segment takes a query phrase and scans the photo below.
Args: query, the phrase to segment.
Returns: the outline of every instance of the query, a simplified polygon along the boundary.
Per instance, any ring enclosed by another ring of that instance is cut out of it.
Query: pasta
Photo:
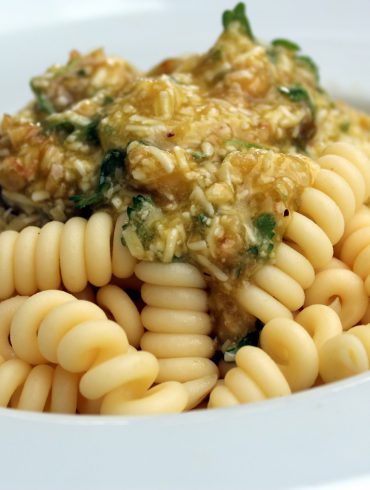
[[[0,364],[0,406],[10,406],[14,408],[33,411],[48,411],[54,413],[61,413],[72,414],[76,413],[78,386],[78,375],[67,372],[59,366],[53,367],[46,364],[37,365],[33,367],[24,361],[17,359],[11,359]]]
[[[268,44],[260,43],[253,34],[242,3],[223,14],[223,34],[206,54],[168,59],[144,73],[100,50],[83,55],[74,50],[65,66],[51,68],[30,81],[35,98],[19,113],[0,120],[0,406],[32,411],[89,415],[137,415],[181,412],[201,408],[227,407],[287,395],[370,370],[370,117],[331,99],[320,84],[316,65],[293,42],[278,38]]]
[[[48,223],[41,228],[30,226],[20,232],[6,231],[0,233],[0,274],[3,280],[0,284],[0,299],[5,299],[11,296],[16,292],[22,295],[30,295],[40,290],[57,289],[62,285],[69,291],[76,293],[83,291],[86,287],[88,282],[96,286],[103,286],[109,283],[113,274],[117,277],[128,277],[132,274],[135,261],[120,241],[120,228],[122,222],[121,217],[117,219],[114,230],[111,216],[106,213],[100,212],[95,214],[88,220],[77,217],[71,219],[64,224],[54,221]],[[111,239],[113,243],[111,248]]]
[[[365,325],[360,325],[353,327],[346,332],[339,336],[336,336],[326,342],[319,353],[320,357],[320,375],[325,382],[330,382],[338,380],[367,371],[369,369],[370,349],[370,324]]]
[[[210,359],[215,351],[215,344],[209,336],[211,332],[211,323],[208,313],[207,294],[200,286],[205,286],[202,276],[193,266],[186,264],[155,264],[142,262],[135,267],[135,273],[144,283],[142,287],[142,297],[146,305],[141,314],[143,323],[147,330],[140,341],[141,348],[155,355],[159,363],[159,370],[156,382],[173,381],[187,382],[206,378],[209,382],[205,384],[204,396],[206,396],[217,380],[218,371],[216,366]]]
[[[341,243],[340,257],[350,268],[364,280],[366,293],[369,297],[370,293],[370,269],[368,263],[369,263],[370,237],[370,218],[367,212],[369,208],[365,208],[365,210],[361,210],[353,219],[352,230],[347,232],[346,236]]]
[[[139,352],[128,344],[127,336],[119,325],[107,319],[103,311],[92,303],[76,299],[71,295],[62,291],[48,290],[34,295],[21,303],[12,316],[9,327],[9,334],[11,345],[17,358],[6,361],[1,365],[0,379],[4,378],[0,384],[0,400],[6,405],[19,386],[24,385],[16,406],[36,410],[44,408],[52,380],[53,369],[45,363],[51,363],[61,367],[56,374],[60,379],[64,371],[73,375],[83,374],[78,383],[81,395],[90,400],[96,400],[102,398],[101,413],[151,413],[173,411],[182,411],[188,403],[187,389],[177,382],[162,383],[150,389],[158,373],[158,362],[152,354],[143,351]],[[36,395],[37,403],[32,404],[32,393],[35,389],[35,384],[44,394]],[[76,406],[78,393],[75,393],[74,403],[70,402],[69,406]],[[58,411],[58,404],[51,405],[52,411]],[[57,398],[59,389],[52,386]],[[36,365],[32,370],[30,365]],[[13,299],[7,301],[14,303]]]
[[[118,287],[114,285],[108,285],[99,289],[96,298],[97,304],[106,311],[109,311],[113,318],[124,330],[128,338],[130,345],[137,347],[139,346],[144,330],[139,313],[135,305],[128,295],[128,294]]]
[[[261,333],[261,348],[247,346],[240,349],[236,356],[237,367],[227,372],[223,385],[216,386],[210,395],[209,407],[227,406],[242,403],[247,403],[289,394],[293,391],[301,390],[312,386],[317,378],[319,366],[317,350],[313,341],[304,328],[294,321],[286,318],[276,318],[266,324]]]
[[[360,321],[366,311],[368,304],[368,298],[366,294],[363,282],[359,276],[349,270],[341,269],[330,269],[319,272],[316,276],[314,283],[306,292],[306,305],[321,304],[328,305],[337,296],[340,300],[341,306],[339,314],[344,328],[346,330]]]

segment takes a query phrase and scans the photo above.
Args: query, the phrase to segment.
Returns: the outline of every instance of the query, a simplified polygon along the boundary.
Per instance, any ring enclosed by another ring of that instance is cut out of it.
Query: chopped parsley
[[[116,176],[116,171],[124,168],[124,164],[126,156],[126,152],[119,149],[112,149],[107,152],[104,157],[101,164],[99,180],[96,190],[94,192],[87,194],[76,195],[69,198],[78,209],[100,205],[106,202],[106,192],[115,184]]]
[[[239,150],[246,149],[253,149],[251,148],[258,149],[268,149],[268,148],[264,146],[257,143],[252,143],[242,140],[234,139],[236,140],[229,140],[225,141],[225,145],[228,146],[232,146]]]
[[[301,49],[299,45],[292,41],[285,39],[281,38],[277,38],[279,39],[276,39],[271,42],[272,46],[277,47],[282,47],[289,50],[294,52],[299,51]]]
[[[274,215],[271,213],[264,213],[255,218],[254,224],[260,236],[264,239],[272,239],[275,235],[276,220]]]
[[[193,151],[192,153],[191,151],[191,155],[195,161],[200,161],[206,158],[207,156],[204,152],[198,151]]]
[[[316,82],[319,82],[319,78],[320,78],[319,74],[319,70],[317,64],[313,61],[311,57],[304,55],[298,55],[300,56],[296,56],[296,58],[297,62],[303,64],[311,71],[315,78]]]
[[[223,59],[224,51],[222,47],[213,47],[210,52],[210,56],[213,62],[217,62],[222,60]]]
[[[299,85],[294,85],[292,86],[278,86],[278,91],[282,94],[289,98],[293,102],[299,103],[301,102],[307,105],[314,116],[315,112],[315,108],[309,95],[306,89]]]
[[[112,103],[114,102],[114,98],[112,96],[108,95],[107,94],[104,98],[103,103],[103,105],[107,105]]]
[[[130,248],[130,244],[135,240],[139,239],[140,243],[144,250],[148,250],[156,234],[158,221],[162,218],[162,211],[156,206],[150,196],[138,195],[133,197],[131,205],[127,209],[128,223],[122,226],[122,235],[124,243]]]
[[[35,82],[34,80],[31,80],[30,85],[33,92],[36,98],[36,102],[38,110],[48,115],[52,114],[56,112],[54,107],[52,103],[46,95],[41,92],[41,90],[36,87]]]
[[[275,231],[276,225],[276,220],[275,216],[271,213],[261,213],[258,217],[254,219],[253,223],[256,231],[257,243],[254,244],[247,249],[247,254],[255,259],[264,259],[268,258],[273,250],[274,246]]]
[[[224,353],[224,362],[235,362],[235,357],[238,351],[243,347],[249,345],[258,347],[259,341],[261,331],[264,325],[258,319],[255,324],[255,329],[249,332],[238,340],[238,341],[231,343],[228,341],[223,345],[222,350]]]
[[[39,110],[47,114],[51,114],[55,112],[55,109],[51,101],[43,94],[39,93],[40,94],[34,94],[36,95],[37,105]]]
[[[239,261],[233,271],[234,276],[237,280],[249,265],[268,260],[274,248],[276,232],[275,231],[277,224],[275,216],[271,213],[262,213],[253,220],[253,228],[254,226],[256,240],[239,256]]]
[[[88,75],[86,70],[83,68],[79,69],[78,68],[77,75],[80,77],[86,77]]]
[[[235,6],[233,10],[227,10],[223,12],[222,19],[224,30],[228,30],[231,25],[237,22],[242,31],[252,40],[254,40],[254,36],[251,28],[249,20],[246,15],[244,3],[240,2]]]
[[[302,65],[312,73],[317,83],[319,82],[319,70],[317,65],[312,59],[312,58],[306,55],[298,54],[301,50],[300,46],[296,43],[292,41],[285,39],[280,38],[272,41],[271,46],[267,50],[267,54],[272,62],[275,64],[278,58],[279,52],[276,48],[282,47],[291,52],[296,63]]]
[[[99,122],[100,124],[100,118],[94,118],[90,123],[85,126],[78,129],[78,139],[92,144],[99,145],[100,143],[98,132]]]
[[[98,128],[100,123],[100,117],[97,116],[86,122],[83,117],[81,121],[77,118],[72,117],[68,118],[65,114],[59,113],[46,118],[41,123],[44,130],[47,132],[53,131],[59,134],[59,136],[65,137],[70,135],[73,133],[77,140],[95,145],[99,145],[100,143],[98,132]]]
[[[196,216],[196,218],[197,222],[202,226],[210,226],[211,222],[211,218],[206,215],[202,213],[201,213]]]
[[[342,132],[347,133],[349,131],[350,127],[350,125],[351,125],[349,121],[346,121],[342,122],[339,126],[339,128]]]

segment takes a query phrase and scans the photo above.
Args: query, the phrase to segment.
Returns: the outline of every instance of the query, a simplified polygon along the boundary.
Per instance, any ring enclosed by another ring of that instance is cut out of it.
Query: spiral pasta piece
[[[312,338],[318,350],[330,339],[342,333],[343,329],[339,316],[331,307],[319,304],[315,304],[305,308],[295,316],[295,321],[301,325],[302,325]]]
[[[138,351],[128,343],[126,334],[121,326],[107,318],[103,310],[94,304],[83,300],[78,300],[72,295],[62,291],[49,290],[38,293],[25,300],[15,312],[10,323],[10,342],[18,361],[22,363],[19,385],[23,383],[32,364],[39,365],[49,363],[58,364],[66,371],[80,377],[79,388],[81,394],[89,400],[101,400],[101,413],[137,413],[180,412],[188,405],[188,392],[182,384],[177,382],[159,384],[154,388],[150,388],[158,375],[158,362],[152,354],[142,351]],[[6,364],[14,359],[1,364],[1,368]]]
[[[261,348],[274,360],[285,377],[290,387],[293,392],[305,389],[311,387],[314,383],[318,374],[318,358],[317,349],[313,340],[306,330],[295,320],[277,318],[267,323],[261,332],[260,339]]]
[[[317,349],[311,337],[301,325],[291,319],[277,318],[267,323],[262,330],[260,338],[261,348],[249,346],[243,347],[236,353],[236,367],[227,372],[223,383],[213,389],[210,396],[209,407],[229,406],[241,403],[248,403],[284,395],[313,386],[318,374],[319,364]]]
[[[302,195],[299,211],[312,220],[323,230],[333,245],[339,242],[344,232],[344,225],[351,220],[357,210],[366,200],[370,194],[370,170],[368,158],[358,149],[352,145],[342,142],[329,145],[324,151],[323,155],[318,160],[320,167],[313,186],[305,189]]]
[[[358,275],[364,280],[366,293],[370,297],[370,214],[370,210],[367,208],[362,208],[354,217],[350,222],[344,238],[341,243],[340,252],[340,259],[344,262]]]
[[[142,287],[142,298],[146,305],[141,313],[143,324],[148,331],[144,333],[140,343],[141,348],[155,355],[159,363],[159,371],[156,381],[161,382],[174,380],[184,382],[196,380],[206,377],[212,376],[215,384],[218,372],[217,367],[210,359],[214,354],[215,346],[209,335],[211,331],[211,322],[208,314],[207,293],[202,289],[205,285],[204,280],[199,271],[189,264],[174,264],[146,263],[142,262],[135,268],[135,274],[145,283]]]
[[[350,270],[339,268],[321,270],[316,276],[313,284],[306,292],[305,306],[309,306],[315,304],[330,305],[335,298],[339,298],[340,304],[340,310],[338,312],[344,331],[358,323],[365,313],[368,305],[368,299],[363,282],[359,276]]]
[[[0,356],[2,356],[4,360],[13,359],[16,355],[9,340],[10,329],[10,325],[14,315],[21,305],[26,301],[27,297],[16,296],[16,297],[10,299],[1,303],[0,304]]]
[[[294,212],[290,223],[284,235],[284,239],[295,243],[316,269],[323,267],[331,258],[333,254],[332,246],[340,241],[344,233],[344,227],[353,217],[357,209],[363,204],[370,194],[370,166],[367,157],[353,145],[341,142],[329,145],[318,160],[320,168],[312,187],[308,187],[303,191],[298,212]]]
[[[144,332],[144,328],[141,321],[141,318],[136,306],[126,292],[114,285],[108,285],[99,289],[96,297],[97,303],[100,307],[109,312],[113,318],[124,330],[128,338],[130,345],[137,347],[139,346],[141,338]]]
[[[336,245],[335,249],[336,255],[340,257],[342,248],[344,243],[348,237],[356,231],[362,228],[370,227],[370,210],[368,206],[362,205],[356,212],[352,218],[347,222],[343,236],[340,242]]]
[[[187,405],[185,409],[190,410],[194,408],[199,406],[204,400],[208,394],[209,394],[216,384],[218,379],[218,374],[211,374],[197,379],[188,381],[183,384],[187,392],[188,396],[188,401]]]
[[[321,168],[328,168],[333,169],[338,175],[342,175],[345,180],[351,185],[352,192],[355,194],[358,209],[370,196],[370,175],[369,160],[365,153],[356,146],[345,142],[337,142],[329,145],[324,150],[323,155],[319,160]],[[346,176],[350,173],[349,167],[353,172],[355,168],[361,177],[363,185],[363,193],[359,193],[360,186],[357,188],[354,184],[352,187],[351,183],[351,179]],[[356,193],[357,191],[358,195],[356,198]]]
[[[326,382],[332,382],[367,371],[370,366],[370,324],[365,325],[359,325],[352,328],[346,332],[329,340],[324,344],[319,353],[320,363],[320,376]]]
[[[40,412],[45,411],[56,413],[72,414],[76,412],[79,376],[69,373],[59,366],[54,367],[45,364],[39,365],[33,367],[24,361],[16,358],[0,363],[0,406]]]
[[[103,286],[109,283],[112,276],[125,277],[132,275],[136,261],[121,243],[120,236],[122,217],[118,217],[113,230],[113,221],[109,214],[102,212],[97,212],[88,220],[77,217],[72,218],[64,224],[57,222],[49,222],[41,228],[31,226],[24,228],[21,232],[5,231],[0,234],[0,275],[3,279],[0,284],[0,299],[5,299],[17,293],[24,295],[31,295],[40,290],[59,289],[62,285],[69,291],[75,293],[83,291],[89,283],[98,286]]]
[[[245,346],[240,349],[236,356],[236,361],[237,367],[228,371],[223,382],[217,385],[211,392],[208,407],[211,408],[231,406],[239,404],[260,401],[270,398],[287,395],[291,393],[288,383],[279,368],[270,357],[260,348],[249,346]]]

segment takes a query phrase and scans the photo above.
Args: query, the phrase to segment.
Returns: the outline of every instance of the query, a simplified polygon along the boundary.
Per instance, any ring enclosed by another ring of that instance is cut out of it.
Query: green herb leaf
[[[206,154],[202,152],[198,151],[193,151],[192,153],[191,151],[191,155],[196,161],[200,161],[206,158]]]
[[[118,149],[110,149],[105,155],[102,162],[101,167],[99,181],[99,185],[105,184],[110,178],[111,181],[114,176],[115,171],[120,168],[124,169],[124,163],[126,156],[126,152],[122,150]]]
[[[71,122],[67,120],[50,120],[49,118],[45,118],[41,123],[43,128],[47,131],[55,131],[68,135],[75,131],[75,125]]]
[[[112,103],[114,100],[114,98],[112,96],[108,95],[107,94],[104,98],[103,103],[103,105],[107,105]]]
[[[133,213],[136,213],[142,210],[146,203],[147,204],[153,205],[153,202],[150,196],[138,195],[137,195],[133,197],[131,207],[130,205],[127,209],[127,214],[129,219],[133,218]]]
[[[289,50],[294,52],[299,51],[301,49],[299,45],[292,41],[285,39],[281,38],[277,38],[279,39],[276,39],[271,42],[272,46],[277,47],[282,47]]]
[[[210,50],[210,56],[213,62],[217,62],[222,60],[223,58],[224,51],[222,47],[221,46],[219,47],[215,47]]]
[[[258,256],[259,252],[259,250],[257,246],[251,246],[253,247],[249,247],[247,251],[250,254],[256,257]]]
[[[105,201],[105,193],[109,188],[108,184],[100,187],[94,192],[90,194],[84,194],[76,195],[69,197],[69,200],[73,202],[76,208],[81,209],[85,208],[92,207],[103,204]]]
[[[349,131],[350,127],[350,125],[351,125],[349,121],[345,121],[343,122],[339,125],[339,129],[343,132],[347,133]]]
[[[249,345],[257,347],[259,344],[259,340],[261,331],[264,325],[258,319],[255,324],[255,330],[250,331],[236,342],[232,343],[231,345],[227,346],[225,350],[223,348],[224,354],[224,358],[225,362],[231,362],[235,361],[235,357],[238,351],[243,347]]]
[[[96,145],[100,145],[100,138],[99,140],[98,130],[100,122],[100,117],[95,117],[87,124],[80,124],[68,119],[63,119],[63,112],[55,115],[52,117],[47,117],[42,122],[43,129],[47,131],[54,131],[58,133],[62,133],[63,136],[75,133],[77,139],[81,141]]]
[[[303,101],[307,102],[309,100],[309,96],[306,90],[302,87],[297,85],[298,86],[293,86],[289,87],[285,86],[279,86],[278,88],[279,92],[286,96],[291,100],[294,102],[299,102]]]
[[[254,36],[251,29],[250,23],[246,15],[244,3],[240,2],[235,6],[233,10],[225,10],[222,16],[222,22],[225,31],[229,28],[231,24],[235,23],[239,23],[239,25],[246,35],[252,40],[254,40]]]
[[[204,226],[209,226],[211,221],[209,217],[202,213],[200,213],[196,218],[199,223]]]
[[[268,149],[268,148],[262,145],[256,143],[252,143],[242,140],[234,139],[236,140],[229,140],[225,141],[225,145],[228,146],[232,146],[239,150],[244,149],[253,149],[251,148],[258,149]]]
[[[315,108],[308,93],[306,89],[299,85],[289,86],[279,86],[278,91],[282,94],[286,96],[292,101],[297,103],[302,102],[307,104],[311,111],[312,115],[316,114],[315,113]]]
[[[157,232],[157,227],[158,223],[163,217],[161,210],[157,207],[149,196],[139,195],[133,197],[131,205],[127,209],[128,221],[129,222],[122,227],[124,238],[128,238],[126,234],[130,235],[130,231],[134,231],[137,237],[140,241],[145,251],[148,250]]]
[[[89,194],[84,194],[72,196],[68,199],[74,202],[75,206],[80,209],[104,204],[106,200],[106,193],[114,184],[116,169],[123,169],[126,156],[126,152],[119,149],[112,149],[106,153],[102,161],[98,185],[95,191]]]
[[[38,108],[41,112],[43,112],[47,114],[51,114],[55,113],[55,109],[52,103],[45,95],[41,94],[36,94],[36,96]]]
[[[43,94],[39,93],[35,93],[36,100],[37,106],[39,111],[49,115],[55,113],[55,109],[51,101]]]
[[[256,240],[244,253],[239,264],[235,271],[238,278],[250,261],[257,262],[264,261],[269,258],[274,248],[275,243],[274,239],[276,234],[275,229],[277,224],[275,216],[271,213],[262,213],[253,220],[256,236]]]
[[[271,240],[275,235],[276,220],[274,215],[271,213],[263,213],[255,219],[254,224],[261,238]]]
[[[42,93],[40,89],[36,87],[35,83],[35,79],[31,79],[30,86],[36,98],[36,100],[37,106],[39,111],[49,115],[54,113],[56,112],[54,107],[52,103],[45,94]]]
[[[317,64],[313,61],[311,57],[304,55],[298,55],[300,56],[296,56],[297,63],[298,62],[304,64],[308,69],[314,75],[316,82],[319,82],[319,78],[320,78],[319,74],[319,70]]]
[[[100,118],[94,118],[89,124],[85,126],[80,128],[78,132],[78,136],[80,140],[89,143],[96,145],[100,145],[100,141],[98,131],[99,126],[100,122]]]

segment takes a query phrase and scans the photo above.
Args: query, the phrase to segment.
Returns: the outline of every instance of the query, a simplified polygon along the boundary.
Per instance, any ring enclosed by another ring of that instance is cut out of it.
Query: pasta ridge
[[[362,373],[370,369],[370,324],[354,326],[342,334],[329,339],[323,346],[319,352],[320,367],[319,368],[321,378],[327,383],[343,379],[347,377]]]

